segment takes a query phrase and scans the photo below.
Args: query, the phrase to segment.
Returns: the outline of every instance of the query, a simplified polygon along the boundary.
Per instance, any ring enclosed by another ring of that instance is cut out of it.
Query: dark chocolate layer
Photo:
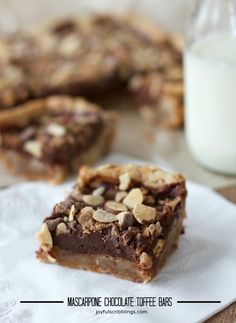
[[[153,258],[153,250],[159,239],[166,239],[171,228],[173,221],[179,216],[183,209],[186,192],[184,184],[180,184],[164,185],[160,188],[155,190],[147,187],[141,187],[141,183],[131,182],[129,189],[140,187],[146,191],[145,203],[155,208],[158,214],[158,219],[151,223],[140,224],[129,211],[133,221],[121,227],[117,222],[109,223],[99,223],[90,216],[84,220],[79,212],[87,205],[82,200],[83,194],[91,194],[96,187],[93,187],[92,183],[83,188],[79,193],[76,186],[71,194],[65,201],[60,203],[55,206],[51,216],[45,219],[52,236],[53,241],[53,245],[65,250],[75,253],[109,255],[115,257],[119,257],[133,261],[137,260],[139,255],[144,251]],[[100,182],[97,187],[104,187],[105,191],[103,195],[105,199],[104,203],[95,209],[104,209],[107,200],[114,200],[118,189],[118,185],[105,182]],[[57,224],[64,222],[67,227],[67,233],[56,234]],[[75,209],[74,221],[68,222],[68,215],[73,205]],[[159,223],[162,230],[158,230]]]

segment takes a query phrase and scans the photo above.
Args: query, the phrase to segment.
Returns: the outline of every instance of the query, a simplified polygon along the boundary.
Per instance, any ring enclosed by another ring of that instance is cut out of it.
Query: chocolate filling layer
[[[123,228],[119,226],[117,222],[109,223],[98,223],[92,218],[84,225],[80,223],[80,210],[86,206],[81,199],[82,195],[73,193],[63,202],[55,206],[51,216],[45,219],[51,233],[53,241],[53,245],[73,253],[109,255],[113,257],[118,257],[133,261],[138,260],[137,252],[140,253],[144,251],[152,257],[154,247],[159,239],[166,239],[171,228],[173,221],[179,216],[182,211],[183,203],[178,198],[184,198],[186,194],[185,188],[180,184],[162,186],[164,187],[161,191],[149,189],[148,196],[152,196],[155,201],[155,207],[159,214],[162,214],[159,221],[162,228],[161,232],[154,232],[149,236],[144,234],[145,229],[149,227],[150,223],[140,224],[136,220],[129,226]],[[106,200],[114,199],[118,187],[109,183],[101,183],[106,189],[106,193],[103,194]],[[56,226],[63,221],[67,226],[68,230],[66,233],[56,234]],[[68,214],[72,204],[75,208],[75,217],[73,221],[68,223]],[[87,185],[84,189],[87,195],[92,192],[91,186]],[[140,183],[132,183],[131,187],[140,187]],[[104,208],[104,204],[99,206],[99,210]]]

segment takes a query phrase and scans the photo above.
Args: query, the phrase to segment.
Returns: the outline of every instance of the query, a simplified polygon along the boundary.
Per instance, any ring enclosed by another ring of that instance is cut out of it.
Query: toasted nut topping
[[[126,214],[127,213],[129,212],[127,212],[120,212],[117,216],[118,222],[120,226],[123,222]]]
[[[159,236],[162,231],[162,228],[159,221],[155,224],[151,224],[144,230],[143,235],[147,237],[151,237],[155,235],[158,236]]]
[[[113,214],[100,209],[95,211],[94,210],[93,217],[94,219],[99,222],[106,223],[114,222],[118,220],[116,216]]]
[[[126,247],[129,243],[130,243],[135,236],[135,233],[131,231],[127,231],[122,237],[122,241]]]
[[[131,213],[126,211],[127,212],[122,212],[117,215],[118,222],[122,229],[125,229],[133,225],[134,223],[134,217]]]
[[[52,238],[50,232],[46,223],[43,223],[43,224],[40,231],[37,234],[36,232],[36,237],[39,242],[41,249],[46,252],[50,251],[52,249],[53,243]]]
[[[62,234],[67,232],[67,228],[65,224],[65,223],[62,222],[58,224],[56,229],[56,233],[57,235]]]
[[[154,220],[156,216],[156,209],[142,204],[136,204],[133,210],[134,215],[137,221],[142,224],[142,223],[146,222],[150,222]]]
[[[157,256],[160,254],[164,246],[165,242],[165,240],[161,239],[159,239],[156,245],[153,250],[154,255]]]
[[[105,189],[106,188],[102,186],[100,187],[99,187],[93,191],[92,195],[96,196],[101,195],[104,193]]]
[[[125,173],[119,176],[120,185],[119,186],[120,191],[121,190],[125,190],[123,191],[127,190],[130,184],[131,179],[129,173]]]
[[[142,77],[138,75],[136,76],[134,76],[129,83],[129,88],[132,90],[136,90],[143,84]]]
[[[107,201],[105,204],[105,208],[106,210],[111,212],[114,213],[119,213],[125,211],[127,211],[127,207],[123,204],[119,202],[117,202],[110,200],[112,201]]]
[[[143,252],[140,257],[140,263],[139,263],[141,268],[144,269],[150,269],[152,266],[152,260],[150,256],[145,252]]]
[[[62,126],[60,124],[52,123],[53,124],[49,124],[47,128],[47,132],[51,135],[57,137],[61,137],[65,135],[66,133],[66,129]]]
[[[89,206],[87,206],[83,208],[80,210],[80,213],[93,213],[93,208]]]
[[[26,142],[23,147],[25,151],[26,151],[36,157],[39,158],[42,156],[42,146],[40,142],[36,140],[30,140]]]
[[[68,221],[68,217],[66,215],[63,219],[64,222],[67,222]]]
[[[101,205],[104,201],[104,198],[102,196],[98,195],[84,195],[82,199],[87,205],[94,206],[94,207],[97,206]]]
[[[56,259],[50,255],[48,254],[46,254],[47,259],[49,263],[56,263]]]
[[[123,202],[128,208],[132,209],[137,204],[141,204],[143,200],[143,195],[140,189],[138,188],[134,188],[130,190],[130,191],[126,197],[123,201]]]
[[[61,54],[66,55],[70,55],[75,52],[76,49],[78,49],[79,41],[79,39],[73,35],[72,35],[65,37],[65,38],[61,44],[61,46],[60,50]]]
[[[128,193],[123,191],[118,191],[120,192],[117,192],[115,196],[115,200],[116,202],[120,202],[126,197]]]
[[[68,221],[71,222],[74,220],[75,210],[75,208],[74,203],[71,207],[69,214]]]
[[[83,226],[87,225],[88,224],[90,219],[91,219],[93,212],[94,211],[92,207],[88,206],[87,206],[83,208],[82,208],[79,214],[77,214],[77,221]]]
[[[160,235],[162,231],[162,227],[159,221],[155,224],[151,224],[149,227],[149,229],[152,235],[155,231],[156,234]]]

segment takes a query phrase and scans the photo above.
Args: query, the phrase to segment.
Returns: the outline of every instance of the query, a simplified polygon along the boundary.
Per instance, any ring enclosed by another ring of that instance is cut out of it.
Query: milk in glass
[[[218,33],[204,37],[196,42],[185,51],[185,115],[186,137],[189,147],[193,155],[204,165],[214,170],[231,174],[236,174],[236,37],[229,33]]]

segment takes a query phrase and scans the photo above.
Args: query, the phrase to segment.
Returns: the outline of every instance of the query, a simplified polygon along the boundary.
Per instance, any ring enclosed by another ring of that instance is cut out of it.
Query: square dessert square
[[[38,179],[47,180],[56,183],[63,181],[69,174],[77,173],[80,165],[94,163],[109,152],[112,144],[116,128],[117,118],[116,113],[104,111],[97,106],[80,98],[72,98],[64,96],[54,96],[43,99],[33,100],[26,103],[13,109],[2,111],[0,115],[0,128],[1,132],[0,151],[0,156],[7,168],[16,174],[25,176],[30,179]]]
[[[88,270],[96,272],[111,274],[118,277],[136,282],[149,282],[161,268],[172,251],[176,248],[179,237],[182,231],[185,214],[185,200],[186,196],[185,179],[181,174],[166,172],[154,166],[120,165],[107,165],[96,168],[85,166],[80,169],[78,180],[72,191],[65,200],[55,205],[50,216],[45,219],[41,229],[36,235],[41,247],[37,252],[37,257],[44,262],[55,263],[68,267]]]

